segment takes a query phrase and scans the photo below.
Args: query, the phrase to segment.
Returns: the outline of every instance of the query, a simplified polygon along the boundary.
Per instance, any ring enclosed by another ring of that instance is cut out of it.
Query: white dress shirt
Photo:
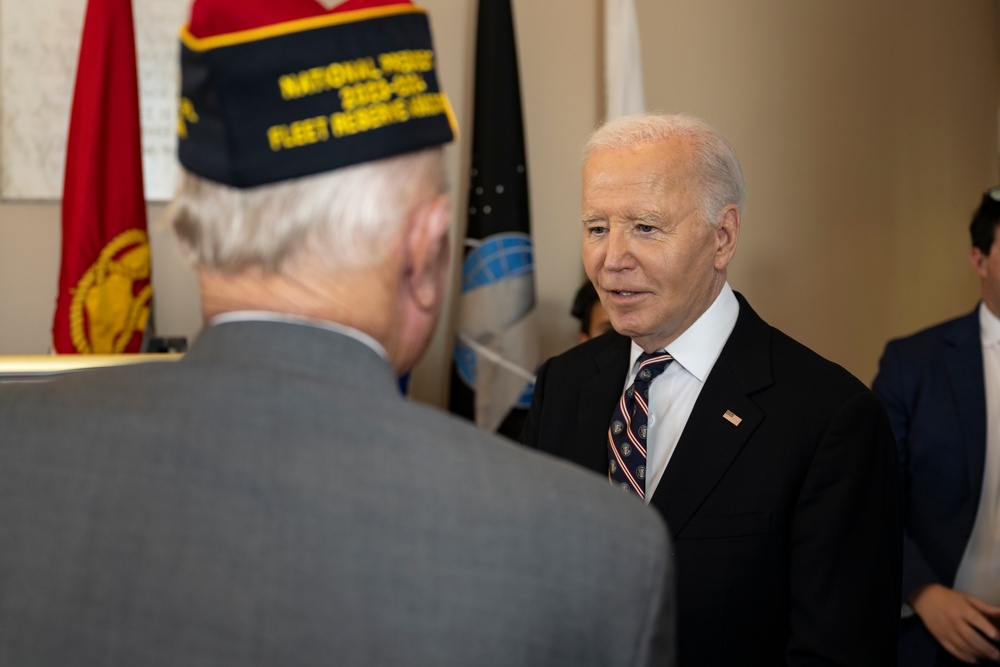
[[[675,359],[650,385],[645,496],[648,503],[666,468],[701,390],[735,325],[739,312],[739,303],[727,282],[715,301],[689,328],[667,347],[666,351]],[[643,350],[633,340],[631,347],[629,372],[626,378],[623,391],[633,382],[637,371],[637,361]]]
[[[983,359],[987,416],[987,433],[983,483],[978,509],[971,536],[958,569],[954,588],[975,596],[991,604],[1000,605],[1000,319],[982,303],[979,309],[979,317]]]

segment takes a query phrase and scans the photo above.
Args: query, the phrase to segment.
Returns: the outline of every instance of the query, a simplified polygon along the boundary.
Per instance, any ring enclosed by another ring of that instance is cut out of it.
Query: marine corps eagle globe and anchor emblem
[[[134,337],[143,335],[147,323],[152,294],[150,275],[150,251],[146,231],[131,229],[120,234],[104,247],[95,263],[85,272],[72,292],[70,311],[70,331],[73,344],[78,353],[93,354],[119,353],[125,351]]]

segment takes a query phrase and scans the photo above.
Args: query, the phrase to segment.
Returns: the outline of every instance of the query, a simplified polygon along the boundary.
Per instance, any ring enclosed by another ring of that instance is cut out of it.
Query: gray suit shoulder
[[[665,527],[658,514],[610,485],[607,479],[571,463],[522,446],[505,438],[479,430],[465,420],[413,402],[405,402],[406,407],[412,414],[405,421],[411,424],[420,424],[454,462],[467,468],[466,479],[472,478],[491,492],[517,498],[522,502],[535,502],[567,521],[577,521],[589,530],[601,524],[601,530],[642,531],[659,547],[665,547]]]
[[[22,588],[76,580],[75,549],[126,554],[111,560],[94,558],[92,576],[107,577],[107,600],[144,600],[151,620],[204,614],[211,622],[183,626],[198,640],[212,626],[244,633],[246,618],[230,611],[250,598],[280,630],[310,642],[306,655],[341,655],[343,664],[428,665],[609,665],[668,664],[672,641],[673,576],[667,531],[655,511],[614,491],[605,479],[489,434],[437,409],[402,399],[388,379],[372,393],[359,392],[355,378],[275,377],[255,368],[221,379],[211,369],[171,367],[116,370],[63,378],[47,385],[0,388],[0,482],[11,495],[61,508],[49,521],[63,528],[42,535],[32,528],[31,503],[0,504],[0,538],[19,547],[0,556],[0,583],[18,580]],[[211,560],[236,564],[222,579],[214,569],[179,569],[178,581],[163,589],[159,574],[190,550],[213,554]],[[65,633],[60,620],[47,617],[8,629],[20,637]],[[394,642],[370,644],[355,626],[363,618]],[[189,655],[190,643],[174,642],[156,664],[170,664],[169,655]],[[43,585],[54,609],[62,605],[66,586]],[[281,650],[280,642],[262,640],[259,655]],[[92,611],[115,619],[120,606]],[[112,577],[127,562],[130,578]],[[274,611],[280,609],[301,610],[287,619]],[[101,525],[101,532],[76,530],[81,525]],[[67,471],[86,484],[65,484]],[[282,586],[260,586],[261,581],[282,581]],[[49,604],[36,595],[32,604]]]
[[[461,515],[472,517],[484,533],[476,539],[498,540],[496,547],[499,568],[532,569],[531,578],[539,577],[540,596],[562,599],[549,602],[566,627],[604,627],[585,642],[575,642],[559,660],[560,664],[620,664],[625,665],[672,664],[674,623],[673,563],[666,525],[655,510],[613,488],[604,477],[475,428],[469,422],[416,403],[403,401],[397,434],[401,441],[418,433],[423,444],[407,450],[399,464],[421,469],[422,463],[409,457],[434,456],[438,484],[452,479],[455,488],[449,503],[459,504],[439,518],[446,522]],[[611,650],[612,637],[622,636],[620,647]],[[521,586],[512,582],[506,586],[511,594]]]

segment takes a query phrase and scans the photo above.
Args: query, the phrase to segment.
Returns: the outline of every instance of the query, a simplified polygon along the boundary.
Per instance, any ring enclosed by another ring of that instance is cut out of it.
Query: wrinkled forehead
[[[663,140],[639,143],[623,147],[603,148],[595,150],[588,155],[583,165],[583,179],[584,197],[599,196],[603,193],[626,190],[651,196],[682,193],[695,194],[698,183],[698,171],[696,157],[692,143],[684,137],[670,137]]]

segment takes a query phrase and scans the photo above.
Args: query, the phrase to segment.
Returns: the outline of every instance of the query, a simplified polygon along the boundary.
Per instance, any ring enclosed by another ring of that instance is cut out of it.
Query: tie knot
[[[661,374],[673,359],[671,355],[665,352],[656,352],[652,353],[643,353],[638,359],[638,368],[636,376],[636,381],[650,382],[656,377]]]

